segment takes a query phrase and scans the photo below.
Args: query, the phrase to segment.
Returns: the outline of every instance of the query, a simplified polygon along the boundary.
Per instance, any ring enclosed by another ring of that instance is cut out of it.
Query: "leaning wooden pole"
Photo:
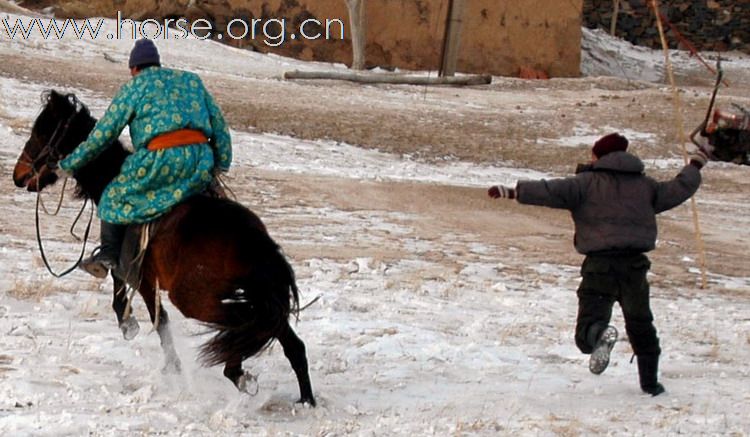
[[[613,6],[613,14],[611,19],[610,34],[615,37],[620,5],[620,0],[613,0],[614,5]]]
[[[651,0],[651,2],[665,57],[665,67],[673,93],[673,102],[677,127],[679,134],[679,140],[682,146],[683,157],[686,165],[689,161],[688,153],[685,145],[689,141],[684,126],[681,97],[675,81],[673,69],[669,54],[669,50],[661,18],[658,0]],[[699,253],[699,259],[701,270],[701,288],[707,288],[705,247],[701,231],[697,203],[694,195],[691,199],[691,206],[693,219],[695,230],[695,238]]]

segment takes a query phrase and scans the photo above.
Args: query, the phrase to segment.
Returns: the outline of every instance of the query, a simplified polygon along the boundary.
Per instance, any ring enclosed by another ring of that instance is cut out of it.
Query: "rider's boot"
[[[120,253],[127,225],[119,225],[101,221],[101,245],[94,251],[93,255],[81,261],[79,267],[96,278],[106,278],[109,271],[115,268],[119,262]]]

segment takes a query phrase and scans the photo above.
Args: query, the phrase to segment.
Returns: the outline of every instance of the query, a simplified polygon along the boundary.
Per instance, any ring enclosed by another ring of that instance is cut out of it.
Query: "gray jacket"
[[[691,197],[697,190],[701,182],[700,170],[694,165],[687,164],[674,179],[664,182],[658,182],[644,174],[644,165],[639,158],[626,152],[615,152],[606,155],[575,176],[561,179],[533,181],[518,181],[516,188],[517,201],[524,204],[537,205],[570,210],[575,224],[575,235],[574,244],[577,251],[582,254],[613,251],[634,252],[646,252],[654,249],[657,235],[656,215],[679,205]]]

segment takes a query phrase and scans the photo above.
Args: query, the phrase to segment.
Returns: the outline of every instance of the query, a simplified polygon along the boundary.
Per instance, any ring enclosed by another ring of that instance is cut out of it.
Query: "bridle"
[[[74,111],[66,118],[59,121],[50,137],[40,151],[34,160],[25,149],[19,159],[19,163],[30,170],[33,178],[39,176],[39,169],[46,165],[57,164],[61,156],[59,150],[59,146],[62,140],[66,135],[73,121],[83,110],[83,104],[78,100],[76,96],[71,94],[68,97],[72,102],[75,107]],[[37,178],[37,184],[39,183]]]
[[[71,126],[73,121],[84,109],[83,104],[78,100],[76,96],[71,94],[67,97],[74,105],[74,111],[65,119],[59,121],[52,135],[39,153],[36,159],[30,162],[31,167],[33,172],[36,173],[40,167],[40,164],[47,165],[53,164],[54,165],[58,163],[61,157],[59,150],[59,146],[61,142],[67,134]],[[25,157],[29,158],[28,153]]]
[[[38,169],[45,166],[57,165],[61,157],[58,146],[68,133],[73,121],[84,109],[84,105],[78,100],[76,96],[72,94],[68,96],[76,108],[69,117],[59,121],[52,135],[40,152],[36,159],[32,161],[25,150],[21,156],[24,164],[30,167],[37,184],[37,198],[35,212],[36,237],[43,262],[50,274],[57,278],[65,276],[75,270],[80,264],[85,254],[87,241],[93,219],[94,208],[92,204],[87,225],[82,239],[74,234],[74,229],[82,215],[90,199],[85,200],[70,229],[71,235],[78,240],[83,242],[79,258],[72,266],[59,273],[53,271],[47,259],[43,246],[40,228],[40,206],[47,215],[57,215],[61,207],[67,182],[67,177],[64,181],[58,204],[54,213],[49,214],[41,199],[41,191],[38,185],[40,176]]]

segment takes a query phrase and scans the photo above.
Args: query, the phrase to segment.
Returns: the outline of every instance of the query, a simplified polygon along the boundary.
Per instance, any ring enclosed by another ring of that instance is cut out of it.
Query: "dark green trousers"
[[[646,275],[650,267],[650,260],[644,254],[630,254],[628,255],[590,255],[585,258],[581,268],[582,281],[577,291],[579,302],[575,340],[578,347],[584,354],[590,354],[600,333],[610,322],[614,303],[618,302],[622,310],[627,334],[635,355],[660,355],[659,341],[653,322],[653,317],[650,307],[649,286]]]

